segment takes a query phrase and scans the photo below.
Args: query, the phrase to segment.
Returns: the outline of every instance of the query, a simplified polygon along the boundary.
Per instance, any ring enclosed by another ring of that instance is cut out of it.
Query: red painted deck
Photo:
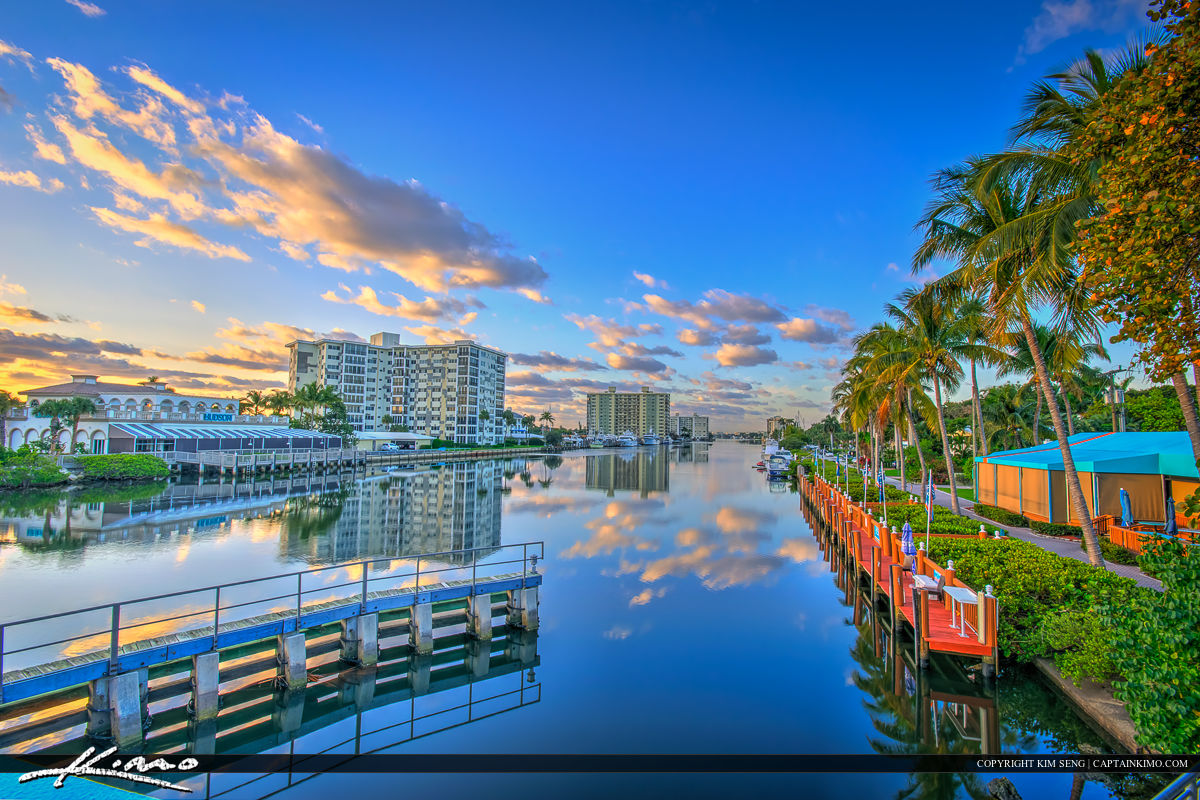
[[[990,656],[993,650],[991,646],[980,643],[976,632],[969,626],[965,628],[967,636],[961,638],[957,618],[952,629],[950,624],[951,618],[950,601],[947,595],[942,602],[931,598],[928,605],[929,630],[925,632],[925,637],[932,651],[974,656]],[[910,626],[914,624],[914,611],[912,603],[912,591],[913,579],[911,573],[901,570],[901,595],[904,602],[898,607]],[[898,562],[881,554],[880,561],[880,573],[883,578],[882,582],[876,582],[883,594],[890,596],[890,565]],[[861,545],[859,552],[869,554],[878,543],[871,535],[853,526],[851,531],[859,537]],[[871,566],[869,557],[863,567],[870,574]]]
[[[880,592],[891,598],[891,566],[900,562],[885,553],[885,547],[862,526],[873,526],[857,506],[849,503],[832,491],[832,487],[822,481],[814,484],[806,480],[811,499],[818,503],[829,503],[828,510],[849,520],[850,538],[846,543],[850,555],[872,579]],[[966,636],[960,635],[958,620],[951,626],[951,601],[947,594],[940,601],[930,597],[927,603],[928,625],[922,636],[930,651],[977,657],[993,657],[997,656],[995,612],[994,600],[989,599],[993,613],[991,624],[987,624],[982,643],[975,627],[978,611],[969,605],[966,609],[967,617]],[[911,572],[900,570],[900,598],[895,605],[909,625],[915,629],[915,616],[912,599],[913,576]],[[929,561],[925,561],[925,574],[948,574],[944,568]],[[879,568],[878,577],[872,574],[872,550],[879,546]],[[963,582],[955,580],[953,585],[964,586]],[[898,554],[898,546],[888,547]],[[966,587],[980,595],[973,587]]]

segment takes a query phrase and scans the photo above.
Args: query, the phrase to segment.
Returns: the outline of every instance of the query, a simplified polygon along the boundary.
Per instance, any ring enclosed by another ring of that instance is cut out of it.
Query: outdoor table
[[[965,604],[978,606],[978,595],[969,589],[962,587],[946,587],[943,592],[951,598],[951,611],[952,615],[950,627],[955,627],[955,606],[959,607],[957,616],[960,630],[960,636],[965,638],[965,614],[963,608]]]

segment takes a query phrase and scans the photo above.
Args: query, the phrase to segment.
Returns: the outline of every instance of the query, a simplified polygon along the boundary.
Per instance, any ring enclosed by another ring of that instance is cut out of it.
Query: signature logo
[[[112,761],[111,767],[97,766],[119,749],[115,746],[93,756],[97,748],[90,747],[65,768],[39,770],[20,775],[19,784],[55,776],[54,788],[61,788],[68,776],[90,776],[118,778],[148,785],[190,793],[190,788],[143,774],[152,770],[175,770],[188,771],[196,768],[200,764],[195,758],[184,758],[177,765],[160,758],[147,762],[143,756],[136,756],[125,761],[118,757]]]

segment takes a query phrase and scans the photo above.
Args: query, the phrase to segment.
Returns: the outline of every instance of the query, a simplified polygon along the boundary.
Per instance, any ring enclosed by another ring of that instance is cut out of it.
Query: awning
[[[1166,432],[1083,433],[1067,438],[1077,470],[1083,472],[1133,474],[1157,474],[1196,478],[1198,474],[1188,434],[1182,431]],[[980,464],[996,464],[1046,470],[1062,470],[1064,465],[1058,442],[1028,448],[997,452],[975,459]]]
[[[115,422],[110,424],[111,428],[139,439],[177,440],[184,439],[256,439],[273,438],[296,439],[341,439],[338,435],[303,429],[272,426],[238,425],[176,425],[160,423],[126,422]]]

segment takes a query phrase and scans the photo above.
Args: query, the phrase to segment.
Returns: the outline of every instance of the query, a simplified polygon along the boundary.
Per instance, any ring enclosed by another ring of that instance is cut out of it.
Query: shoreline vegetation
[[[71,457],[80,470],[77,476],[61,465],[56,458],[23,447],[15,451],[0,449],[0,490],[23,490],[58,487],[74,482],[151,481],[165,480],[170,474],[170,468],[164,460],[151,454],[80,455]]]
[[[1161,592],[1086,562],[1061,556],[1031,543],[1010,537],[1004,524],[1016,527],[1015,514],[988,532],[988,539],[962,538],[979,532],[975,521],[935,505],[928,557],[941,566],[953,561],[956,578],[978,591],[990,585],[1001,609],[998,630],[1001,659],[1055,673],[1071,684],[1072,700],[1119,742],[1160,752],[1192,752],[1200,741],[1200,692],[1189,678],[1199,667],[1187,654],[1188,625],[1196,612],[1197,600],[1190,590],[1200,578],[1200,559],[1184,557],[1184,544],[1160,538],[1148,543],[1135,563],[1164,583]],[[810,475],[821,476],[857,500],[867,491],[867,508],[879,516],[878,485],[854,469],[835,478],[836,467],[826,463],[824,473],[811,458],[801,460]],[[888,526],[909,523],[922,547],[927,510],[920,498],[886,485]],[[1121,714],[1125,713],[1138,735],[1128,743]],[[1097,701],[1106,692],[1112,701]]]
[[[894,462],[902,485],[949,484],[949,519],[941,508],[933,511],[931,559],[955,562],[956,576],[977,590],[992,584],[1002,608],[1000,638],[1004,657],[1026,664],[1043,657],[1074,682],[1093,678],[1124,704],[1136,729],[1138,746],[1167,754],[1200,751],[1200,551],[1172,537],[1142,536],[1137,557],[1104,538],[1091,513],[1068,437],[1085,432],[1127,430],[1126,415],[1137,416],[1132,431],[1187,430],[1195,462],[1200,467],[1200,264],[1196,257],[1196,234],[1200,229],[1199,185],[1200,111],[1200,12],[1186,0],[1155,0],[1148,13],[1160,28],[1119,51],[1086,50],[1076,63],[1031,85],[1002,151],[968,157],[933,174],[930,201],[914,226],[920,239],[910,265],[918,283],[884,306],[883,319],[857,336],[831,395],[831,416],[806,431],[785,431],[781,445],[826,444],[872,470]],[[973,512],[1045,536],[1078,537],[1088,561],[1065,558],[1023,540],[960,540],[945,537],[961,528],[958,486],[974,481],[976,459],[993,452],[1043,444],[1058,448],[1073,526],[1049,525],[983,505]],[[1109,559],[1136,565],[1161,583],[1161,591],[1141,586],[1106,569]],[[1108,341],[1133,345],[1130,366],[1110,368],[1103,339],[1115,329]],[[1165,514],[1200,525],[1199,488]],[[1125,396],[1137,368],[1153,386]],[[980,387],[979,368],[1014,382]],[[954,404],[947,397],[962,389],[969,399]],[[866,488],[850,475],[850,496]]]

